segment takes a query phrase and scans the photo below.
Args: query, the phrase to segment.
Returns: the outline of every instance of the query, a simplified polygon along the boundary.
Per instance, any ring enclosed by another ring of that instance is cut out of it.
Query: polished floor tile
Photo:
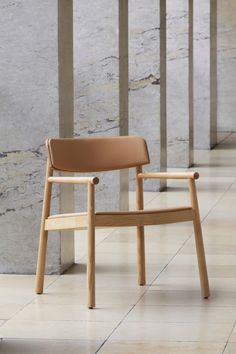
[[[0,342],[0,352],[4,354],[94,354],[98,350],[102,343],[94,340],[88,341],[82,341],[75,340],[71,341],[67,340],[39,340],[9,339],[5,339]]]
[[[171,323],[200,323],[203,325],[206,323],[210,324],[218,323],[227,324],[234,325],[236,316],[236,307],[227,307],[185,306],[145,306],[141,304],[137,304],[125,319],[124,322],[148,322]]]
[[[30,289],[34,287],[35,281],[35,275],[18,275],[10,274],[8,275],[4,274],[0,274],[0,280],[1,288],[2,290],[5,286],[7,289],[13,288],[11,289],[17,289],[18,292],[21,289],[25,291],[30,291]],[[50,284],[59,278],[59,276],[57,275],[46,275],[45,278],[45,287],[49,286]]]
[[[189,291],[194,290],[198,292],[200,291],[200,281],[198,275],[195,277],[182,277],[184,276],[175,277],[167,276],[167,274],[163,272],[157,279],[153,282],[151,290],[165,290]],[[224,292],[233,292],[235,295],[236,289],[236,284],[235,277],[231,278],[221,278],[223,277],[216,278],[210,277],[209,282],[211,290],[211,295],[209,303],[214,302],[216,296],[220,295],[224,296]]]
[[[189,343],[181,342],[176,342],[140,341],[140,339],[136,341],[110,341],[106,342],[99,352],[101,354],[142,354],[146,353],[151,354],[222,354],[224,344],[218,343],[203,343],[199,342],[197,343],[187,342]],[[234,352],[230,352],[227,354],[231,354]]]
[[[133,305],[137,303],[147,289],[144,287],[137,286],[137,288],[130,290],[126,290],[124,285],[122,288],[109,290],[109,289],[96,292],[96,305],[100,307],[107,305]],[[59,290],[51,289],[51,291],[42,295],[37,296],[32,303],[45,304],[54,304],[61,305],[69,303],[72,304],[84,304],[86,307],[86,290],[82,289],[81,291],[75,292],[70,292],[69,290],[65,292],[60,292]]]
[[[14,318],[3,324],[0,328],[0,338],[17,338],[44,339],[49,339],[80,340],[101,340],[108,337],[115,327],[117,326],[118,322],[109,322],[77,321],[45,321],[19,320]]]
[[[112,306],[106,305],[96,308],[92,310],[87,309],[85,305],[80,305],[77,303],[71,304],[69,303],[60,305],[56,304],[45,304],[31,303],[31,304],[22,309],[14,318],[20,320],[43,321],[95,321],[108,322],[121,321],[129,312],[132,308],[132,306],[127,305],[122,305]]]
[[[223,324],[201,323],[176,323],[140,322],[123,322],[112,335],[111,338],[113,340],[128,340],[139,341],[141,337],[143,341],[167,341],[212,342],[226,342],[228,338],[229,333],[232,329],[232,324]]]
[[[172,305],[177,306],[208,306],[231,307],[236,306],[236,292],[230,291],[212,291],[209,299],[202,299],[200,291],[194,290],[168,290],[170,289],[159,290],[157,286],[154,291],[153,288],[145,293],[145,295],[141,298],[140,303],[146,305],[159,305],[168,306]]]

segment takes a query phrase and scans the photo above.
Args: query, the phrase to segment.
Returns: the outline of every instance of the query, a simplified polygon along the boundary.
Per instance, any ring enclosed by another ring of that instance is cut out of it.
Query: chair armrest
[[[65,177],[58,176],[54,177],[50,177],[48,178],[48,182],[53,183],[60,183],[77,184],[98,184],[99,182],[99,178],[97,177]]]
[[[199,176],[198,172],[153,172],[150,173],[140,173],[138,174],[138,178],[147,179],[198,179],[199,177]]]

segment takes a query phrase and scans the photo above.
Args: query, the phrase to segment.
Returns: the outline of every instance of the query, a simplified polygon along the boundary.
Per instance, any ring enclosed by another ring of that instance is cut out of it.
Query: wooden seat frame
[[[44,278],[48,232],[52,230],[77,230],[87,228],[87,302],[88,308],[95,308],[95,227],[122,227],[133,226],[137,227],[137,255],[138,281],[139,285],[145,285],[145,252],[144,225],[156,225],[189,221],[193,222],[201,288],[203,298],[208,298],[210,294],[205,256],[201,225],[200,220],[197,195],[195,181],[199,176],[197,172],[169,173],[165,172],[147,173],[142,173],[142,165],[136,166],[136,211],[108,212],[95,212],[95,185],[99,183],[98,177],[69,177],[53,176],[54,168],[50,154],[47,163],[44,195],[41,224],[37,267],[36,276],[36,293],[39,294],[43,293]],[[190,196],[190,205],[178,207],[152,210],[144,210],[143,195],[143,179],[150,179],[184,179],[188,181]],[[87,212],[56,215],[50,215],[50,206],[52,187],[53,183],[83,184],[87,185]]]

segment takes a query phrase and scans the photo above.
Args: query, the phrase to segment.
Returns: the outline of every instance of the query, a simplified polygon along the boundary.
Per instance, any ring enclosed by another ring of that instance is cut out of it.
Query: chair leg
[[[36,276],[36,288],[35,290],[37,294],[41,294],[43,293],[44,283],[44,278],[46,259],[46,252],[47,246],[48,232],[43,230],[41,230],[40,235],[40,241],[39,245],[38,258]]]
[[[197,218],[193,221],[194,226],[195,238],[196,249],[198,261],[199,273],[201,286],[202,296],[207,299],[210,295],[209,284],[208,279],[207,268],[206,264],[204,247],[202,233],[201,225],[199,217],[195,217]]]
[[[206,264],[204,246],[200,218],[198,204],[196,188],[194,180],[189,180],[189,185],[191,202],[193,210],[195,211],[195,217],[193,221],[194,228],[195,238],[196,249],[198,262],[199,272],[201,286],[202,296],[207,299],[210,295],[209,284],[208,279],[207,268]]]
[[[142,225],[141,227],[137,227],[137,256],[138,274],[138,284],[141,285],[141,286],[146,284],[145,265],[145,241],[144,228]]]
[[[140,226],[138,227],[137,228],[137,257],[138,279],[138,284],[141,285],[145,285],[146,283],[145,266],[145,243],[144,226]],[[144,205],[143,196],[143,183],[142,179],[138,178],[138,174],[143,172],[142,171],[142,166],[138,166],[136,169],[136,204],[137,210],[143,210]]]
[[[88,230],[88,250],[87,271],[87,300],[88,308],[91,309],[95,307],[95,236],[94,228],[93,230],[91,229],[92,230]]]
[[[87,234],[88,240],[88,244],[87,249],[88,247],[87,268],[87,305],[89,309],[91,309],[95,307],[95,235],[94,212],[94,185],[90,184],[88,186],[88,236]]]
[[[43,201],[42,214],[40,232],[39,249],[38,254],[38,258],[36,274],[36,283],[35,290],[37,294],[42,294],[43,292],[44,282],[44,278],[46,259],[46,254],[48,234],[48,231],[45,230],[45,221],[49,215],[50,211],[50,204],[52,188],[52,184],[48,182],[48,177],[53,175],[53,171],[50,165],[49,161],[47,161],[46,175],[45,180],[44,197]]]

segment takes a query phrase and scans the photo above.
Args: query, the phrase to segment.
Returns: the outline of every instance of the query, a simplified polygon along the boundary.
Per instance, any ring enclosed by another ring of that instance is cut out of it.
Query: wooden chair
[[[123,227],[133,226],[137,227],[138,277],[138,284],[145,285],[145,258],[144,225],[156,225],[189,221],[193,221],[202,295],[205,299],[209,297],[209,288],[203,241],[199,213],[195,181],[199,176],[197,172],[169,173],[162,172],[150,173],[142,172],[142,166],[149,163],[149,156],[146,141],[142,137],[127,136],[125,137],[110,137],[67,139],[47,139],[48,156],[40,236],[36,281],[36,293],[41,294],[43,290],[44,277],[48,231],[69,229],[76,230],[83,228],[87,228],[88,251],[87,256],[87,303],[89,308],[95,307],[95,227]],[[53,171],[76,172],[83,173],[115,170],[136,167],[136,211],[108,212],[95,212],[95,200],[94,187],[99,181],[97,177],[67,177],[53,176]],[[148,178],[157,179],[188,179],[191,205],[187,206],[149,210],[144,210],[143,199],[143,180]],[[50,215],[50,206],[52,183],[62,183],[85,184],[88,188],[88,201],[87,212],[70,214]]]

